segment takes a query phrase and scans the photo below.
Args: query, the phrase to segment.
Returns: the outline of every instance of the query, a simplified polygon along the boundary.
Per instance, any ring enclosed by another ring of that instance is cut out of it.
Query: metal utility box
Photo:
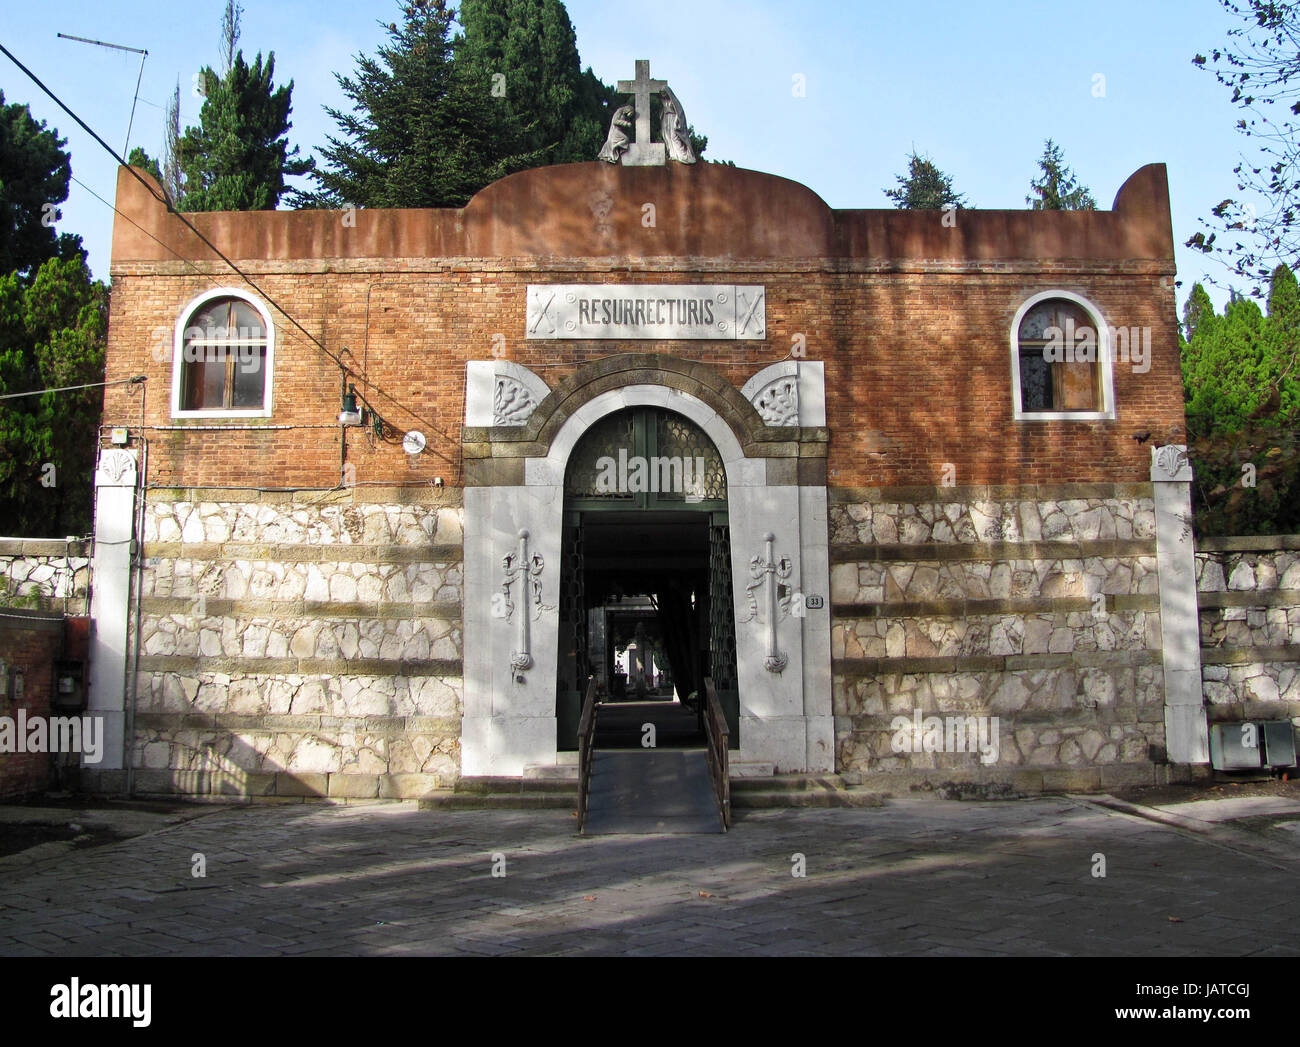
[[[1223,771],[1256,770],[1263,767],[1263,740],[1258,725],[1253,723],[1217,723],[1210,726],[1210,746],[1211,762],[1214,769]]]
[[[1267,767],[1275,769],[1297,767],[1295,739],[1295,731],[1291,721],[1260,723],[1263,742],[1264,762]]]

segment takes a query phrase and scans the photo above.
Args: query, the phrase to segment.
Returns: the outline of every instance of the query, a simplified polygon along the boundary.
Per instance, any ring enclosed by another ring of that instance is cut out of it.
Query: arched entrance
[[[643,723],[655,724],[657,747],[699,744],[702,735],[701,706],[705,675],[712,677],[731,727],[732,747],[740,747],[739,707],[726,466],[711,438],[690,419],[662,407],[640,406],[610,413],[589,427],[572,450],[565,473],[556,696],[557,750],[576,749],[576,730],[588,678],[593,676],[607,701],[601,727],[604,747],[640,746]]]

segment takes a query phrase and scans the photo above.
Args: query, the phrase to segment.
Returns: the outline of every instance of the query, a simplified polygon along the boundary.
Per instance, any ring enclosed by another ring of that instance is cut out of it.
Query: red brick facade
[[[19,611],[7,611],[13,615],[30,615],[26,618],[0,617],[0,656],[9,666],[8,694],[0,694],[0,716],[16,718],[21,707],[29,720],[50,715],[54,681],[54,662],[64,651],[64,623],[62,617],[52,616],[47,620]],[[0,753],[0,799],[10,799],[42,793],[48,788],[52,756],[47,753]],[[23,698],[15,702],[13,680],[19,672],[23,678]]]
[[[443,479],[458,487],[466,362],[503,354],[555,384],[584,363],[623,352],[660,352],[706,363],[738,386],[803,340],[807,359],[826,362],[830,487],[937,485],[948,475],[957,484],[1144,481],[1150,448],[1133,437],[1148,432],[1160,444],[1184,439],[1167,191],[1163,166],[1144,167],[1122,190],[1111,213],[960,212],[946,225],[939,213],[831,211],[806,188],[778,178],[718,166],[616,169],[593,163],[525,172],[489,187],[463,211],[194,215],[196,224],[353,373],[358,389],[399,432],[417,428],[429,437],[428,451],[412,466],[397,443],[379,444],[360,430],[348,432],[346,455],[362,485]],[[150,377],[144,422],[152,431],[150,482],[167,486],[332,487],[340,482],[340,367],[277,311],[273,417],[255,422],[171,419],[171,337],[179,315],[194,296],[224,285],[258,293],[218,261],[124,170],[117,204],[138,226],[118,220],[107,378]],[[527,283],[633,282],[633,275],[663,283],[764,283],[768,292],[766,342],[529,342],[524,335]],[[1097,305],[1108,325],[1151,329],[1153,361],[1147,373],[1115,366],[1116,421],[1013,421],[1009,336],[1015,312],[1031,295],[1054,288],[1075,292]],[[107,391],[105,424],[138,425],[139,392],[115,386]],[[656,203],[655,228],[642,225],[645,203]],[[234,428],[186,433],[184,429],[216,424]]]

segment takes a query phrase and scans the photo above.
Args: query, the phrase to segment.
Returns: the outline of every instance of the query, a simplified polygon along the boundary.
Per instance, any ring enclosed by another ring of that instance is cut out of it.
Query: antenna
[[[142,57],[127,131],[126,140],[122,152],[123,157],[128,156],[129,141],[137,103],[139,99],[139,89],[142,79],[144,64],[148,54],[147,50],[124,46],[60,32],[56,34],[59,38],[81,42],[101,47],[140,54]]]

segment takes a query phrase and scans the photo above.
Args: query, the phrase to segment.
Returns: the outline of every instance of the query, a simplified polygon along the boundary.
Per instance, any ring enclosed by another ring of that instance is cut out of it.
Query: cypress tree
[[[293,82],[278,88],[273,85],[274,53],[269,53],[264,63],[260,51],[250,66],[238,51],[226,76],[218,76],[209,66],[200,71],[200,83],[206,85],[206,97],[200,112],[200,127],[188,127],[178,143],[176,158],[185,187],[178,209],[188,211],[273,210],[287,191],[285,177],[311,172],[315,162],[298,158],[298,147],[289,148],[287,139]]]
[[[413,0],[404,7],[404,22],[387,26],[390,43],[379,46],[376,56],[358,56],[355,76],[335,75],[342,90],[353,103],[352,112],[326,108],[342,132],[321,150],[327,166],[313,174],[321,191],[303,202],[329,205],[348,204],[379,208],[462,207],[477,191],[498,178],[541,162],[542,148],[529,148],[537,127],[520,128],[517,117],[493,95],[471,63],[455,63],[451,15],[444,0]]]
[[[967,199],[954,191],[951,177],[943,173],[928,157],[924,158],[912,151],[908,161],[909,167],[907,176],[897,175],[898,187],[883,190],[899,209],[934,210],[968,207]]]

